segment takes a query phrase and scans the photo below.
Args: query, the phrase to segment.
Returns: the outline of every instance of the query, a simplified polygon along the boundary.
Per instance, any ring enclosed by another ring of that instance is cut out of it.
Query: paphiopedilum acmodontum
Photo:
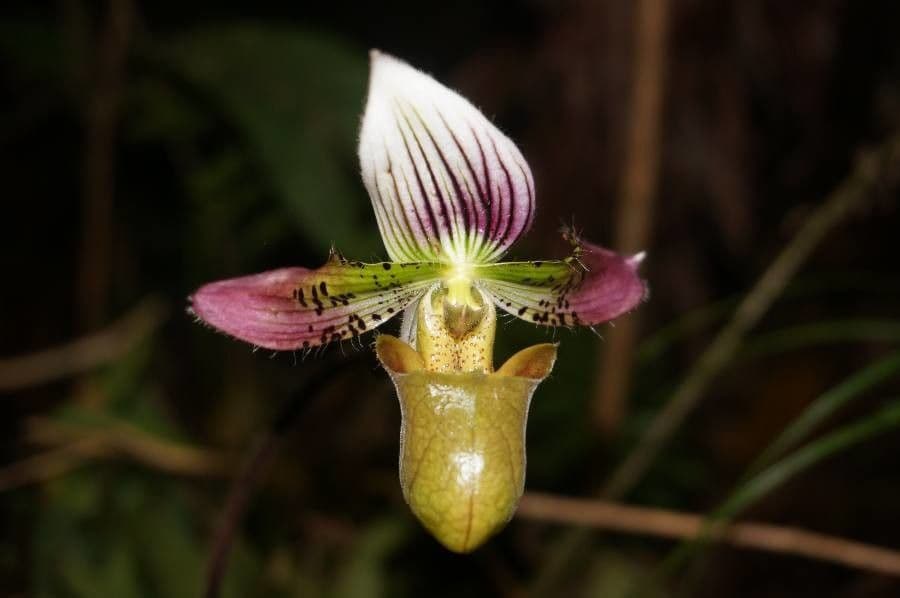
[[[368,263],[349,260],[334,251],[320,269],[288,268],[206,284],[191,297],[191,310],[202,321],[223,332],[261,347],[278,350],[304,349],[356,337],[403,313],[401,339],[384,334],[376,338],[376,353],[395,384],[402,407],[400,477],[405,500],[427,529],[449,549],[464,552],[475,549],[509,520],[523,491],[525,463],[524,434],[529,403],[534,389],[549,373],[556,357],[556,345],[544,344],[524,349],[494,371],[493,352],[497,308],[537,325],[555,327],[599,324],[627,312],[643,299],[646,288],[636,271],[642,256],[627,257],[581,241],[571,231],[572,255],[562,260],[500,262],[512,244],[529,229],[535,214],[535,193],[530,169],[516,146],[465,99],[403,62],[379,52],[372,52],[370,84],[358,147],[362,173],[390,262]]]

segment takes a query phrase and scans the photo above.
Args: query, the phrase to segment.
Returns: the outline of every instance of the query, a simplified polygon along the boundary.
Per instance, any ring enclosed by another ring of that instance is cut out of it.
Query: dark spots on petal
[[[307,340],[305,340],[304,342],[303,340],[302,347],[305,349],[310,347],[310,342]]]
[[[391,263],[387,262],[386,262],[382,264],[383,267],[386,271],[391,269],[392,265]]]
[[[304,292],[302,288],[299,289],[298,300],[299,302],[302,307],[306,308],[309,306],[308,305],[305,299]]]
[[[313,332],[314,329],[312,324],[309,324],[308,327],[308,332]]]
[[[319,289],[323,296],[328,296],[327,286],[325,281],[321,281],[319,285]]]
[[[390,307],[386,309],[388,314],[393,314],[395,312],[394,308]]]
[[[379,314],[375,313],[374,312],[371,316],[372,320],[376,322],[380,322],[382,319],[382,318]]]
[[[527,308],[523,306],[523,307],[520,308],[517,313],[518,316],[522,316],[526,313],[527,309]]]
[[[535,268],[540,268],[543,264],[543,262],[541,261],[536,261],[532,263]]]

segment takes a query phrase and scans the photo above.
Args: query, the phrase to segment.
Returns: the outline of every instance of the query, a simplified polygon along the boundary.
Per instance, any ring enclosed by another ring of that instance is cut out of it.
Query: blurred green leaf
[[[768,466],[776,459],[807,436],[811,431],[839,409],[861,395],[866,391],[900,371],[900,352],[895,352],[858,372],[837,386],[819,396],[768,446],[749,468],[750,475]]]
[[[900,400],[892,399],[887,405],[873,414],[861,418],[808,444],[749,478],[735,489],[718,509],[706,518],[702,532],[694,539],[682,542],[666,559],[660,569],[660,575],[671,574],[706,545],[713,527],[726,524],[757,501],[808,468],[827,458],[840,453],[866,440],[900,427]],[[873,380],[892,366],[893,362],[877,364],[879,368],[865,370],[863,379]],[[843,401],[850,394],[845,383],[843,392],[826,397],[826,403],[841,402],[833,397],[843,395]],[[861,383],[858,375],[855,384],[858,391]]]
[[[738,294],[691,310],[681,315],[643,340],[637,349],[636,362],[642,367],[650,367],[657,362],[680,341],[686,337],[697,334],[726,318],[743,296]],[[780,302],[817,297],[827,294],[832,296],[849,292],[854,295],[876,293],[880,295],[900,293],[900,285],[887,281],[885,276],[870,272],[855,272],[802,279],[790,284],[780,298]],[[824,340],[869,340],[870,333],[877,340],[896,340],[896,321],[890,323],[895,327],[888,332],[874,330],[865,323],[873,320],[859,321],[844,320],[838,327],[827,331],[827,325],[818,328],[819,323],[810,324],[808,328],[802,326],[790,331],[801,333],[808,342],[812,343],[819,339]],[[861,330],[852,330],[853,322],[864,324]],[[790,338],[786,330],[783,338],[790,344]],[[780,351],[794,347],[785,345]],[[751,344],[755,345],[756,340],[750,340]]]
[[[191,598],[200,595],[208,546],[208,530],[197,522],[197,514],[188,499],[190,489],[181,478],[159,474],[143,466],[137,467],[125,462],[95,462],[43,485],[42,509],[38,510],[32,552],[32,579],[38,596],[150,598],[156,596]],[[106,368],[97,378],[107,400],[89,407],[65,402],[50,418],[79,437],[87,438],[114,430],[127,431],[129,426],[136,432],[160,437],[162,441],[183,436],[162,410],[161,392],[151,374],[153,340],[143,343]],[[266,595],[258,587],[260,574],[252,553],[238,540],[223,585],[223,598],[236,598],[249,595]]]
[[[38,517],[32,552],[33,581],[38,597],[74,596],[88,598],[107,596],[119,598],[165,596],[175,598],[191,598],[200,595],[207,545],[205,533],[197,526],[177,481],[119,466],[96,465],[56,480],[47,485],[43,506]],[[245,548],[237,546],[224,584],[223,597],[234,597],[264,594],[254,591],[259,573],[257,568],[247,566],[253,560]]]
[[[760,472],[738,488],[717,512],[715,518],[718,522],[721,518],[730,519],[762,497],[804,470],[826,458],[839,453],[859,443],[900,426],[900,401],[894,400],[874,414],[862,418],[810,443],[789,456]]]
[[[5,19],[0,22],[0,65],[14,71],[22,77],[41,80],[46,83],[60,84],[63,79],[66,55],[59,28],[45,22]]]
[[[896,343],[900,342],[900,322],[893,320],[863,319],[833,320],[789,327],[759,335],[747,342],[741,352],[740,358],[752,358],[774,353],[784,352],[804,347],[841,342],[881,342]]]
[[[277,195],[286,203],[298,227],[323,254],[333,243],[346,253],[366,259],[382,251],[377,227],[359,178],[355,152],[358,125],[363,103],[367,65],[365,52],[352,50],[339,39],[302,30],[260,25],[233,25],[196,30],[159,44],[155,51],[171,69],[210,98],[245,137],[254,150]]]

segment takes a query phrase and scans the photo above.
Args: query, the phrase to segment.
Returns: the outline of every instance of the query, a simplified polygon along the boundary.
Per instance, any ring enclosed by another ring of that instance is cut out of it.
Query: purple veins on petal
[[[469,102],[430,77],[399,60],[373,51],[369,93],[360,136],[359,153],[363,179],[372,200],[380,230],[391,258],[396,260],[457,261],[482,263],[498,260],[529,227],[533,218],[534,188],[530,170],[517,147]]]
[[[201,321],[226,334],[261,347],[277,350],[293,350],[313,347],[357,336],[386,322],[435,283],[435,270],[432,264],[373,264],[333,259],[319,269],[285,268],[211,283],[203,286],[190,297],[191,310]]]

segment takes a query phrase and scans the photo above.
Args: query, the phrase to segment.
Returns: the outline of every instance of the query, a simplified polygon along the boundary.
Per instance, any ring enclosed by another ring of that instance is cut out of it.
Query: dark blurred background
[[[899,578],[803,558],[723,546],[699,548],[675,569],[662,567],[675,542],[626,533],[573,534],[571,526],[522,516],[471,557],[449,554],[424,532],[403,504],[397,477],[399,410],[391,386],[368,347],[344,345],[307,356],[256,351],[195,324],[184,312],[187,294],[204,282],[286,265],[318,266],[332,244],[354,259],[375,260],[385,256],[359,175],[355,148],[367,77],[367,49],[376,47],[405,59],[466,95],[518,143],[535,173],[539,210],[535,227],[514,253],[525,258],[564,256],[557,228],[573,221],[589,240],[630,252],[645,248],[651,299],[618,326],[551,334],[512,320],[498,331],[497,362],[528,344],[554,337],[562,343],[555,373],[537,392],[531,409],[527,489],[576,497],[595,497],[672,395],[696,369],[700,356],[782,249],[791,245],[839,187],[861,195],[798,266],[701,391],[698,403],[641,478],[617,499],[679,511],[708,513],[739,488],[746,469],[775,436],[827,391],[896,350],[900,336],[897,191],[893,161],[859,184],[859,157],[883,156],[900,128],[900,4],[894,1],[540,0],[508,2],[169,2],[63,0],[47,4],[13,0],[0,7],[0,177],[3,197],[0,374],[3,467],[0,471],[0,595],[131,598],[201,596],[214,538],[234,478],[260,446],[266,457],[237,526],[221,586],[223,596],[624,596],[637,586],[653,595],[886,597],[900,595]],[[900,431],[889,429],[807,467],[751,504],[742,516],[900,549]],[[900,386],[891,374],[870,387],[853,389],[845,407],[821,422],[810,441],[893,405]]]

